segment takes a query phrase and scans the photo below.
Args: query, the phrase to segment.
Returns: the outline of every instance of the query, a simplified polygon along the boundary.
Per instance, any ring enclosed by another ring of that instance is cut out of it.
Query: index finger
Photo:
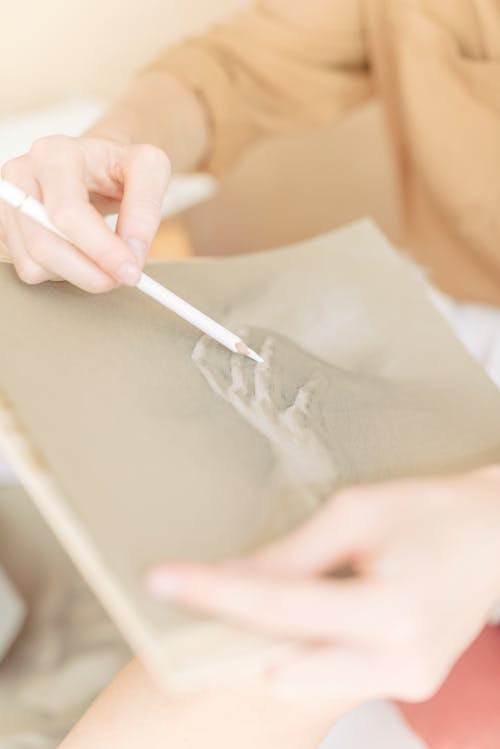
[[[263,576],[234,570],[223,566],[207,567],[195,565],[168,565],[154,569],[148,580],[149,587],[157,596],[172,600],[202,612],[220,615],[269,633],[286,637],[314,640],[330,640],[336,638],[362,638],[373,635],[376,626],[374,614],[384,607],[379,586],[374,582],[358,578],[342,580],[328,580],[317,578],[291,578]],[[386,626],[385,619],[383,625],[385,632]]]
[[[133,250],[141,266],[145,260],[161,220],[163,200],[170,176],[170,163],[165,153],[156,147],[147,145],[137,145],[125,149],[122,166],[123,172],[123,193],[117,226],[117,232]]]
[[[125,242],[108,227],[100,213],[91,205],[83,173],[79,173],[77,169],[71,169],[61,161],[53,160],[50,166],[45,166],[43,173],[39,178],[44,203],[50,218],[58,229],[83,253],[88,257],[103,271],[125,285],[135,285],[139,280],[141,273],[134,255]]]

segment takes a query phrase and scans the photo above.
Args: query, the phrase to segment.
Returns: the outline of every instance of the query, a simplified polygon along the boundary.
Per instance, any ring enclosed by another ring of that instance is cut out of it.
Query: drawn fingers
[[[285,411],[284,420],[291,426],[295,432],[296,429],[305,430],[312,422],[312,412],[315,406],[319,406],[327,384],[325,377],[318,368],[313,373],[306,383],[298,390],[296,398],[293,404]]]
[[[206,336],[202,336],[197,342],[192,353],[192,359],[214,392],[233,406],[238,413],[262,432],[271,437],[279,423],[278,389],[273,368],[276,344],[273,338],[267,337],[259,350],[266,364],[258,364],[239,354],[232,354]],[[244,331],[237,331],[245,339]]]
[[[275,386],[273,370],[275,355],[276,344],[274,338],[268,337],[265,340],[261,348],[260,353],[265,363],[254,368],[255,376],[255,391],[254,395],[255,401],[263,412],[277,412],[277,406],[272,396]]]
[[[225,400],[229,400],[229,392],[231,385],[229,362],[231,354],[208,336],[204,335],[198,340],[193,349],[192,356],[193,361],[215,393]]]
[[[249,379],[248,365],[246,368],[244,357],[238,354],[233,354],[230,359],[231,385],[229,389],[229,397],[231,401],[238,400],[248,401],[251,392]]]

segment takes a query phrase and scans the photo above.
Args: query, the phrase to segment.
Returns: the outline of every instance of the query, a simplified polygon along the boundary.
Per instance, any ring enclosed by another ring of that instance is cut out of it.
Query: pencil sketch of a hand
[[[283,364],[289,358],[283,350],[283,339],[266,335],[258,349],[266,364],[257,365],[240,355],[227,352],[205,335],[197,343],[191,357],[215,393],[232,405],[237,412],[270,441],[279,468],[288,479],[305,487],[318,498],[327,494],[335,485],[338,473],[334,458],[328,447],[327,433],[322,424],[322,407],[329,383],[319,364],[313,367],[301,384],[300,377],[287,396],[283,374]],[[280,347],[280,356],[276,357],[276,348]],[[294,369],[293,362],[289,361],[290,369]]]
[[[339,486],[364,480],[375,481],[394,475],[396,466],[402,475],[415,472],[421,454],[439,456],[438,435],[443,432],[436,403],[447,395],[408,381],[397,381],[364,372],[351,371],[326,361],[308,352],[284,336],[253,328],[240,332],[251,346],[262,355],[266,364],[258,365],[239,354],[232,354],[207,337],[200,338],[193,351],[193,360],[215,393],[229,403],[243,418],[268,439],[276,460],[276,479],[302,486],[317,502]],[[431,470],[432,461],[427,458]]]

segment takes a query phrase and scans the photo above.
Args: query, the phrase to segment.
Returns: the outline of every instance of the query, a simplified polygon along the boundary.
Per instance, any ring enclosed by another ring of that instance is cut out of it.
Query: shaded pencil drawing
[[[288,646],[220,621],[207,620],[152,599],[144,589],[144,571],[161,559],[215,560],[240,555],[294,529],[336,488],[351,483],[457,471],[497,460],[500,455],[500,400],[496,388],[458,343],[427,297],[421,274],[397,254],[371,224],[364,222],[286,249],[249,256],[148,266],[150,276],[234,331],[246,323],[245,340],[266,359],[262,367],[201,337],[199,331],[132,288],[93,297],[60,282],[27,287],[4,264],[0,264],[0,438],[32,497],[135,650],[169,689],[204,686],[214,678],[274,664]]]
[[[260,366],[226,350],[206,336],[200,337],[193,350],[192,359],[214,392],[233,407],[236,412],[269,441],[274,459],[270,481],[274,492],[281,485],[300,489],[308,510],[312,510],[331,492],[342,485],[392,476],[397,472],[418,471],[420,456],[436,452],[446,435],[446,423],[442,419],[447,410],[445,394],[435,387],[417,382],[400,382],[339,367],[309,353],[284,336],[259,329],[240,328],[239,333],[250,341],[266,362]]]

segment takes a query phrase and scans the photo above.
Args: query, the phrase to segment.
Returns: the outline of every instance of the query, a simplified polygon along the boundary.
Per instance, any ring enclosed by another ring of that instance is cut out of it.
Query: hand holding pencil
[[[125,146],[111,140],[52,136],[35,141],[30,152],[5,164],[1,176],[44,205],[48,215],[67,240],[48,233],[15,210],[4,205],[0,207],[0,220],[4,227],[13,262],[21,279],[30,284],[61,278],[90,293],[106,292],[118,284],[134,285],[138,282],[142,268],[161,219],[161,204],[170,176],[169,160],[163,151],[153,146]],[[116,234],[106,225],[101,212],[120,212]]]
[[[143,264],[147,254],[148,244],[136,237],[127,239],[129,248],[125,250],[123,240],[107,227],[98,211],[89,202],[89,194],[84,199],[85,191],[74,175],[65,181],[63,165],[59,163],[60,190],[66,189],[70,197],[60,198],[59,206],[51,214],[35,195],[42,191],[31,181],[32,192],[25,192],[20,183],[28,184],[25,156],[8,164],[2,171],[3,175],[17,173],[17,183],[0,179],[0,201],[6,206],[4,222],[8,225],[10,219],[14,262],[20,278],[30,284],[58,278],[65,278],[74,283],[74,273],[80,273],[80,282],[76,284],[87,291],[108,291],[120,283],[134,286],[230,350],[262,364],[262,359],[238,336],[142,272],[136,260],[140,248],[139,263]],[[162,192],[156,194],[157,200],[145,197],[146,193],[134,196],[137,203],[149,206],[150,229],[157,229],[161,215],[161,204],[167,181],[165,178]],[[88,256],[79,248],[88,246],[92,233],[110,249],[90,252]],[[122,196],[119,223],[122,216],[123,204],[131,199],[125,186],[114,194],[117,201]],[[151,160],[160,153],[155,147],[140,146],[143,159],[146,154]],[[101,274],[100,285],[89,287],[90,274]],[[87,276],[86,284],[80,283],[84,272]],[[27,246],[22,247],[21,238],[26,238]],[[135,250],[136,258],[130,257],[131,250]],[[66,145],[71,139],[63,139],[62,144]],[[164,167],[169,163],[160,158]],[[110,275],[112,267],[115,280]]]

